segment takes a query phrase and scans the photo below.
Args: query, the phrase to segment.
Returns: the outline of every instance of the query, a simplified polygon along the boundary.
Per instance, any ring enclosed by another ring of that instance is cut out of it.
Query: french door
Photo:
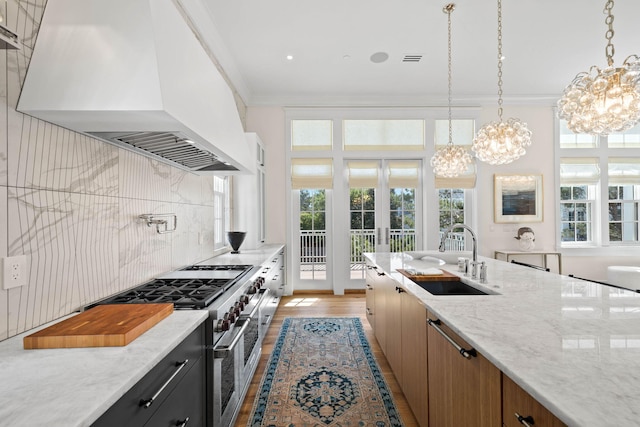
[[[345,196],[345,202],[341,205],[345,211],[344,230],[335,234],[341,241],[341,247],[348,247],[348,262],[341,265],[342,274],[338,274],[337,281],[345,283],[344,289],[361,288],[364,282],[365,275],[364,252],[399,252],[411,250],[421,246],[422,226],[422,199],[421,160],[396,160],[378,159],[376,160],[345,160],[347,190]]]

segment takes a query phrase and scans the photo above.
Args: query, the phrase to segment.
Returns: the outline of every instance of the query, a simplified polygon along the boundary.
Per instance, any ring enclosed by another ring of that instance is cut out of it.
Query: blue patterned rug
[[[385,380],[376,362],[358,318],[286,318],[262,378],[248,423],[252,427],[362,427],[366,426],[381,427],[402,427],[402,423]]]

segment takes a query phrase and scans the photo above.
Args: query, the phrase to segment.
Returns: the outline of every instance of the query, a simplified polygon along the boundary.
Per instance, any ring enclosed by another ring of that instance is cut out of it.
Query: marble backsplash
[[[84,305],[145,281],[161,273],[208,258],[213,255],[213,177],[195,175],[26,115],[15,109],[46,0],[11,1],[7,3],[6,26],[19,35],[24,47],[20,50],[0,50],[0,228],[0,257],[27,255],[28,284],[8,290],[0,289],[0,341],[65,315]],[[158,234],[137,217],[147,213],[175,213],[179,221],[176,233]]]

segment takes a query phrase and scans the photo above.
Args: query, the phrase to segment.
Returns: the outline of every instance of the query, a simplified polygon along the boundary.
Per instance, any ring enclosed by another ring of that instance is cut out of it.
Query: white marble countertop
[[[76,348],[23,350],[23,337],[54,323],[48,324],[0,342],[0,426],[66,427],[91,425],[123,395],[207,318],[208,312],[199,310],[177,310],[126,346],[119,347]]]
[[[210,258],[197,264],[206,265],[243,264],[260,265],[266,260],[276,255],[285,246],[282,244],[266,244],[257,249],[252,249],[244,250],[241,248],[239,254],[233,254],[230,252]]]
[[[640,294],[482,257],[488,266],[488,282],[484,285],[462,276],[464,282],[498,294],[482,296],[433,296],[395,270],[411,268],[422,269],[428,266],[402,253],[366,254],[369,259],[393,277],[410,293],[419,298],[430,311],[435,314],[501,370],[569,426],[640,426]],[[456,265],[446,264],[439,267],[460,276]]]
[[[9,426],[58,427],[89,426],[113,405],[123,395],[208,317],[207,310],[176,310],[125,347],[116,347],[23,350],[23,337],[69,317],[63,318],[0,342],[0,427]],[[275,244],[252,250],[241,250],[240,254],[227,253],[204,261],[199,264],[246,264],[259,265],[280,251],[284,246]]]

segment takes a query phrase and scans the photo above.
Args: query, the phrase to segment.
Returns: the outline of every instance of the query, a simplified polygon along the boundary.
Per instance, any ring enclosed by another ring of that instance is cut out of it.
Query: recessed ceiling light
[[[343,54],[343,58],[344,60],[348,60],[352,57],[350,55],[346,54],[344,56]]]
[[[384,52],[377,52],[373,54],[372,54],[370,58],[371,62],[377,63],[381,63],[387,61],[389,57],[388,53]]]
[[[293,55],[288,55],[287,54],[286,59],[290,61],[293,60]]]

